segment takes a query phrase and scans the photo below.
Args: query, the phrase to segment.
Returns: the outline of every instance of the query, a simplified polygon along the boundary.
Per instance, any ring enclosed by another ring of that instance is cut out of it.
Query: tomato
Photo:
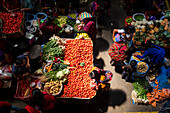
[[[23,15],[22,12],[14,12],[16,16],[11,16],[11,13],[7,13],[3,12],[4,13],[0,13],[0,18],[2,18],[3,22],[3,33],[13,33],[19,31],[20,31],[20,27],[22,20]]]

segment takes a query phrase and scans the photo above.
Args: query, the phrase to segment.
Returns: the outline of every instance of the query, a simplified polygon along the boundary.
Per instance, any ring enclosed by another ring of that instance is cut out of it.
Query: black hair
[[[42,106],[43,102],[42,104],[43,97],[44,99],[44,94],[39,90],[41,89],[36,88],[32,90],[32,98],[30,104],[40,106]]]
[[[22,65],[23,63],[23,59],[21,58],[16,58],[15,63],[17,65]]]
[[[21,110],[18,110],[14,113],[30,113],[25,109],[19,109]]]
[[[130,64],[133,69],[137,64],[137,61],[135,60],[131,60]]]
[[[124,27],[125,33],[134,33],[135,31],[135,27],[133,26],[127,25],[129,26]]]
[[[99,78],[99,74],[98,71],[94,70],[89,74],[89,77],[92,79],[98,79]]]
[[[33,99],[42,99],[43,98],[43,94],[40,89],[36,88],[32,90]]]

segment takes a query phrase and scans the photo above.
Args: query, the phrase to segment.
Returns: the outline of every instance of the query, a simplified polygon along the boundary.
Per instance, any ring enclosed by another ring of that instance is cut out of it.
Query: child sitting
[[[103,88],[101,89],[106,88],[107,85],[110,80],[112,80],[112,77],[113,75],[110,71],[97,68],[98,67],[93,67],[93,68],[90,74],[89,75],[92,80],[91,84],[92,86],[92,88],[96,89],[94,88],[98,89],[98,87]]]

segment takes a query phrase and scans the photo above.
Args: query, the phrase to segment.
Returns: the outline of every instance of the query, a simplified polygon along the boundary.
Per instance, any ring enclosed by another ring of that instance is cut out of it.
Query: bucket
[[[46,20],[48,16],[44,13],[38,13],[35,15],[35,19],[37,19],[37,21],[40,17],[42,21]],[[41,18],[42,16],[43,18]],[[43,16],[44,16],[45,17],[43,17]]]
[[[35,19],[35,15],[28,13],[26,15],[26,19],[27,21],[31,21]]]
[[[33,28],[33,26],[32,22],[28,21],[26,21],[25,24],[26,29],[29,30],[32,26]]]

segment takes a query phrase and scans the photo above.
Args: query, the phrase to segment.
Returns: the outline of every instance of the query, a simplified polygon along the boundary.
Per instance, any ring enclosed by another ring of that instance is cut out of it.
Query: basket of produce
[[[150,85],[146,79],[144,78],[135,78],[133,84],[133,90],[131,94],[132,99],[134,103],[138,104],[139,103],[148,104],[149,102],[148,97],[147,99],[147,94],[149,91]]]
[[[87,34],[89,33],[85,33],[81,32],[83,33],[79,32],[81,33],[77,33],[75,37],[75,39],[90,39],[89,35]]]
[[[133,20],[136,21],[143,21],[141,20],[146,19],[145,15],[142,13],[135,13],[133,16]]]
[[[68,16],[67,14],[68,18],[72,19],[76,19],[78,17],[78,13],[73,11],[71,12],[69,12]]]
[[[18,78],[17,83],[17,87],[16,92],[14,98],[19,99],[23,101],[28,101],[30,98],[33,88],[31,87],[30,86],[32,82],[35,82],[36,85],[38,81],[38,79],[32,78],[30,82],[28,79],[21,79],[19,80]]]
[[[53,96],[57,96],[61,94],[63,87],[62,81],[57,81],[59,80],[53,81],[52,82],[52,78],[50,82],[46,82],[44,87],[48,87],[49,88],[48,92],[49,91],[48,93],[52,94]]]
[[[127,16],[129,17],[126,17],[124,21],[125,21],[126,25],[131,25],[131,22],[133,22],[133,17],[131,16]]]
[[[147,63],[145,62],[139,61],[141,62],[138,62],[136,66],[136,70],[139,74],[143,74],[147,73],[147,72],[149,69],[149,67]]]
[[[19,37],[24,36],[24,22],[25,24],[24,20],[25,21],[24,17],[24,13],[20,12],[16,12],[10,13],[9,13],[4,12],[0,13],[0,18],[2,18],[3,22],[3,32],[7,37],[11,37],[15,38]]]

